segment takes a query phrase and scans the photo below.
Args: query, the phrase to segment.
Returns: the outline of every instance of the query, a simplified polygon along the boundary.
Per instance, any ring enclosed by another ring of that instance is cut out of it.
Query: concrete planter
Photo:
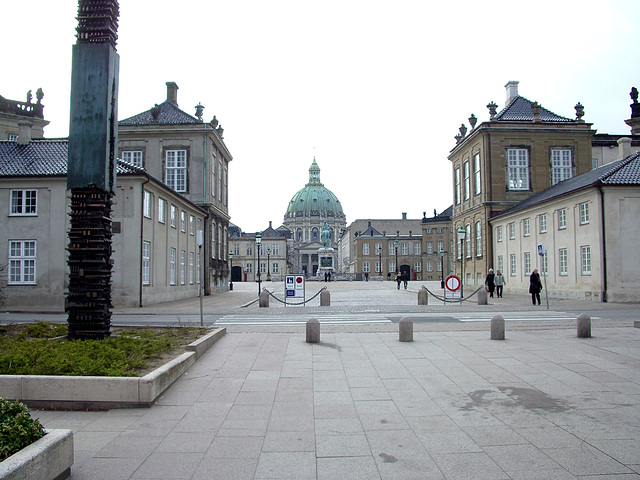
[[[61,480],[69,477],[74,459],[73,435],[71,430],[61,429],[48,430],[46,435],[0,463],[0,480],[18,480],[22,479],[37,480]]]

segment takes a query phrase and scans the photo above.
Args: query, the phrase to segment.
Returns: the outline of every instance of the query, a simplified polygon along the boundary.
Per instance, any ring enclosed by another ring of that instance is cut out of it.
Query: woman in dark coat
[[[533,271],[530,277],[530,285],[529,292],[532,296],[532,301],[533,305],[536,305],[536,299],[539,306],[541,304],[540,297],[540,293],[542,289],[542,286],[539,274],[537,268],[533,270]]]
[[[494,279],[495,275],[494,274],[493,269],[489,269],[489,272],[487,276],[485,281],[485,285],[490,297],[494,297],[494,292],[495,286]]]

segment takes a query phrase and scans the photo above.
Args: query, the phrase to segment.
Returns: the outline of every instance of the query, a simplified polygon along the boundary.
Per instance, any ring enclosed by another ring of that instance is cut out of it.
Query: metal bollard
[[[505,323],[504,319],[501,315],[497,315],[492,318],[491,323],[491,340],[505,340]]]
[[[320,324],[318,319],[313,318],[308,320],[306,324],[306,343],[320,343]]]
[[[413,322],[407,317],[403,317],[399,323],[399,341],[404,342],[413,342]]]
[[[320,306],[330,306],[330,292],[327,290],[323,290],[320,295]]]
[[[420,291],[418,293],[418,305],[428,305],[428,291],[423,286]]]
[[[577,318],[577,338],[591,338],[591,318],[586,314],[580,314]]]
[[[487,305],[487,291],[483,288],[481,288],[478,292],[477,296],[478,300],[478,305]]]
[[[264,291],[260,292],[259,299],[259,307],[269,307],[269,294],[268,292],[263,290]]]

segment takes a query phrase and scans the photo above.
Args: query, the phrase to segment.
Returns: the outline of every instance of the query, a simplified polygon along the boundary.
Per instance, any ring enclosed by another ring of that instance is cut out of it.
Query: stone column
[[[492,318],[491,323],[491,340],[505,340],[505,322],[503,316],[497,315]]]
[[[320,295],[320,306],[330,306],[330,292],[327,290],[323,290]]]
[[[418,305],[428,305],[428,291],[423,286],[420,291],[418,293]]]
[[[413,342],[413,322],[407,317],[403,317],[399,323],[399,341],[404,342]]]
[[[267,291],[263,290],[264,291],[260,292],[259,299],[259,307],[269,307],[269,294]]]
[[[580,314],[577,318],[577,338],[591,338],[591,319],[588,315],[584,314]]]
[[[308,320],[306,324],[306,343],[320,343],[320,324],[318,319],[313,318]]]

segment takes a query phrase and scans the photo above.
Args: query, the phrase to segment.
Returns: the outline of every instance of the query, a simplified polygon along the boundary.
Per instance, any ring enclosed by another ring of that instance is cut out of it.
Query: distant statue
[[[631,99],[632,99],[634,104],[637,104],[638,102],[638,91],[636,87],[632,87],[630,94]]]
[[[27,93],[27,98],[26,103],[29,104],[31,103],[32,97],[32,92],[30,89]]]
[[[160,113],[161,113],[161,107],[157,104],[156,103],[152,109],[151,108],[151,113],[153,122],[158,122]]]
[[[42,88],[38,88],[36,93],[37,103],[40,104],[44,96],[44,94]]]
[[[330,242],[330,237],[331,235],[328,223],[325,220],[322,227],[321,238],[323,243],[323,247],[328,247]]]

